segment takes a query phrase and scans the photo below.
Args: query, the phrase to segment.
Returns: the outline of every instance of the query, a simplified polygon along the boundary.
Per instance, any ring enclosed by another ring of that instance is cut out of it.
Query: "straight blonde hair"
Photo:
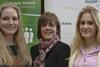
[[[30,54],[27,49],[25,41],[23,29],[21,21],[21,17],[20,12],[18,7],[10,2],[8,3],[9,2],[6,3],[2,5],[1,4],[0,11],[0,19],[1,17],[2,11],[6,8],[10,7],[14,9],[17,13],[18,14],[19,26],[18,30],[14,35],[15,44],[17,45],[18,51],[18,55],[20,58],[22,62],[22,63],[31,65],[32,63],[31,57]],[[2,32],[0,30],[0,65],[6,64],[7,65],[11,65],[13,62],[12,56],[10,54],[8,49],[7,48],[5,40]]]
[[[100,21],[98,17],[98,12],[96,8],[89,5],[88,5],[82,9],[79,14],[76,25],[76,31],[75,38],[74,38],[72,43],[71,46],[71,54],[69,62],[69,67],[73,67],[74,62],[77,56],[80,52],[80,48],[84,43],[84,41],[81,35],[79,30],[79,26],[80,20],[82,16],[84,13],[88,13],[92,16],[94,21],[96,25],[97,30],[95,31],[97,32],[96,35],[97,33],[96,40],[99,44],[97,45],[100,45]],[[97,57],[98,55],[97,60],[97,67],[100,67],[100,52],[98,52],[98,53]]]

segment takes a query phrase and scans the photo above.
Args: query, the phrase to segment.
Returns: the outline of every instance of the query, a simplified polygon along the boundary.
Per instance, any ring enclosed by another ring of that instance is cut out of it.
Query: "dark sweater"
[[[69,58],[70,54],[70,49],[68,45],[64,43],[63,43],[60,41],[56,43],[56,46],[55,46],[47,53],[45,61],[45,67],[68,67],[68,60],[65,59]],[[38,45],[40,44],[33,46],[31,49],[31,54],[32,60],[34,63],[34,59],[39,55],[38,49]]]

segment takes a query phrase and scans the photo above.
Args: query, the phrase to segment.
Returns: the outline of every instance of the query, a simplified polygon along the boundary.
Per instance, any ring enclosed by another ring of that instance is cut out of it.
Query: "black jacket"
[[[54,47],[48,52],[46,56],[46,61],[45,59],[46,63],[45,61],[45,67],[68,67],[68,59],[70,55],[70,49],[68,45],[64,43],[63,44],[60,40],[59,42],[57,42],[55,47]],[[32,61],[34,61],[34,60],[39,54],[38,49],[38,45],[40,44],[33,46],[31,49],[31,53]]]

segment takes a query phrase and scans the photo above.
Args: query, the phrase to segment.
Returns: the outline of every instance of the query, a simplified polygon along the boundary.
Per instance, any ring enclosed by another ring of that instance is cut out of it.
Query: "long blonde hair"
[[[79,26],[80,20],[82,16],[84,13],[88,13],[92,16],[94,21],[96,25],[97,30],[96,33],[97,34],[96,39],[97,42],[100,43],[100,22],[98,16],[98,12],[96,8],[88,5],[82,9],[79,14],[76,25],[76,32],[75,36],[71,45],[71,55],[69,63],[69,67],[73,67],[74,62],[76,57],[79,52],[80,54],[80,48],[84,42],[84,41],[81,35],[79,30]],[[98,53],[98,57],[99,55],[100,53]],[[99,66],[100,67],[100,63]]]
[[[20,12],[18,8],[15,6],[17,5],[15,5],[10,2],[11,3],[6,3],[2,5],[1,4],[0,11],[0,19],[1,17],[2,11],[6,8],[10,7],[14,9],[15,9],[16,13],[17,11],[19,22],[19,26],[18,31],[14,34],[15,44],[17,45],[18,49],[18,55],[22,61],[23,63],[27,63],[31,65],[31,61],[32,63],[31,59],[30,54],[27,49],[24,37],[23,28],[22,30],[23,26],[22,28],[21,17]],[[1,31],[0,32],[0,65],[4,64],[11,65],[13,62],[12,56],[10,54],[6,46],[6,43],[3,35]]]

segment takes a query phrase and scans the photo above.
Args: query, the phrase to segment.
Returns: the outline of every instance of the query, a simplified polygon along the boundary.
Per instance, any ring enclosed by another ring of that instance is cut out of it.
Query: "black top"
[[[12,45],[7,47],[8,49],[9,50],[10,50],[12,55],[17,56],[18,54],[18,49],[16,45]]]
[[[64,43],[63,43],[60,41],[56,43],[56,46],[55,46],[47,53],[45,61],[45,67],[68,67],[68,59],[70,55],[70,49],[68,45]],[[38,45],[40,44],[33,46],[31,49],[31,56],[33,61],[34,61],[34,60],[39,54],[38,49]],[[33,63],[34,62],[32,62],[32,63]]]

